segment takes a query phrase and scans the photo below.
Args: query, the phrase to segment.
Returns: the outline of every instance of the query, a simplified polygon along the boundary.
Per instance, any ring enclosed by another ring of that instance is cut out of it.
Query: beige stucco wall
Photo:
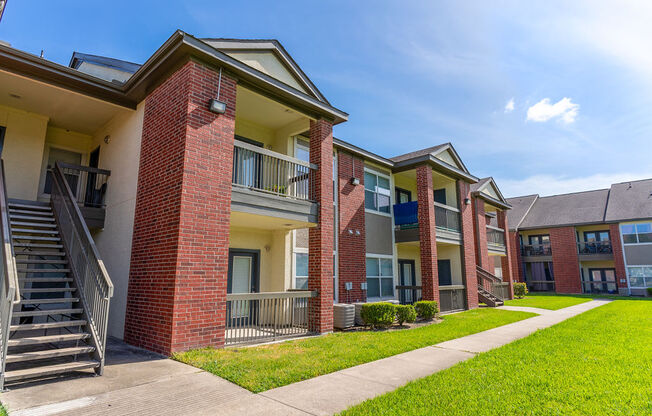
[[[111,301],[108,334],[119,338],[123,336],[129,273],[138,176],[144,107],[142,102],[135,111],[126,111],[117,115],[93,135],[90,145],[91,150],[100,145],[100,168],[111,170],[106,195],[106,217],[104,229],[93,233],[94,239],[114,286],[114,295]],[[107,134],[110,138],[108,144],[103,141]]]
[[[44,147],[48,122],[48,117],[15,109],[8,107],[0,106],[0,125],[6,128],[2,157],[4,161],[8,194],[9,198],[15,198],[31,200],[36,200],[39,186]]]
[[[243,51],[239,52],[227,52],[227,54],[240,61],[276,79],[301,91],[306,92],[304,88],[299,83],[291,74],[285,66],[277,58],[272,52],[262,51],[264,52],[256,52]]]
[[[418,245],[396,244],[397,258],[399,260],[413,260],[415,264],[416,285],[421,285],[421,272],[420,253],[420,249]],[[397,270],[397,282],[400,282],[400,270]]]
[[[451,267],[452,285],[463,285],[461,263],[461,256],[460,247],[458,246],[446,244],[437,244],[437,256],[438,260],[450,259],[451,263]]]

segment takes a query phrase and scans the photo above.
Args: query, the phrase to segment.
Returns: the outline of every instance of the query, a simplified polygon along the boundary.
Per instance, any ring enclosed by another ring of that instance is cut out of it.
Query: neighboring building
[[[395,299],[406,304],[420,299],[439,300],[443,312],[478,307],[479,300],[493,306],[511,295],[512,261],[509,241],[504,236],[509,205],[491,178],[480,180],[470,173],[450,142],[388,159],[332,137],[332,126],[347,120],[347,114],[333,107],[276,40],[197,39],[179,30],[142,65],[75,52],[68,68],[0,44],[0,145],[9,206],[1,196],[5,247],[4,276],[0,318],[8,355],[2,357],[4,380],[13,381],[83,369],[102,370],[107,334],[164,355],[197,347],[230,345],[333,330],[333,304]]]
[[[627,295],[645,295],[647,288],[652,287],[652,179],[617,183],[606,189],[543,197],[533,195],[506,199],[513,207],[509,212],[509,232],[512,245],[512,257],[519,281],[526,282],[530,291],[555,291],[559,293],[617,293]]]

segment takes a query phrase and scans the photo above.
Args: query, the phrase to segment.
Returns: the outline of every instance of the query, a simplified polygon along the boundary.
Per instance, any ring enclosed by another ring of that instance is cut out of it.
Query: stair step
[[[67,260],[55,259],[17,259],[15,264],[67,264],[68,262]]]
[[[21,293],[27,294],[28,293],[49,293],[66,292],[70,292],[78,290],[75,288],[67,287],[55,288],[57,287],[52,287],[50,288],[27,288],[21,289]]]
[[[9,201],[8,205],[10,209],[15,209],[15,208],[31,210],[40,211],[51,211],[51,206],[49,205],[31,204],[26,204],[17,202],[13,202]]]
[[[11,221],[11,225],[12,227],[17,226],[32,227],[45,228],[55,228],[58,226],[57,225],[53,223],[39,222],[14,221]]]
[[[12,228],[11,230],[13,236],[15,233],[40,234],[57,235],[60,233],[56,230],[44,230],[38,229],[18,228]]]
[[[37,278],[19,278],[19,282],[30,283],[53,283],[72,282],[73,280],[72,278],[64,277],[66,278],[52,277],[39,277]]]
[[[51,241],[56,242],[60,241],[60,237],[43,237],[39,236],[21,235],[12,235],[12,239],[15,240],[21,240],[42,241]],[[13,245],[16,246],[16,244]]]
[[[38,213],[40,212],[35,213],[30,211],[26,211],[25,213],[14,213],[16,214],[10,212],[10,220],[12,221],[16,220],[21,221],[26,221],[30,222],[34,221],[41,222],[49,222],[54,223],[54,218],[52,214],[46,213]]]
[[[20,252],[14,252],[15,256],[43,256],[62,257],[66,255],[66,253],[62,251],[24,251]]]
[[[35,304],[46,304],[69,303],[74,303],[79,301],[79,298],[75,297],[70,297],[68,298],[59,298],[37,299],[20,299],[22,300],[18,303],[22,305]]]
[[[35,268],[26,268],[24,269],[17,269],[18,274],[19,273],[66,273],[70,272],[70,269],[64,268],[45,268],[41,269]]]
[[[12,325],[10,327],[10,331],[38,330],[53,329],[58,328],[71,327],[82,326],[87,324],[87,320],[70,320],[66,321],[62,321],[43,323],[24,324]]]
[[[22,362],[35,360],[49,358],[53,358],[74,355],[84,354],[93,352],[96,348],[89,346],[85,346],[83,347],[75,347],[56,349],[37,351],[13,354],[8,354],[6,358],[6,363]]]
[[[101,364],[97,361],[93,360],[86,360],[48,366],[37,367],[26,369],[5,372],[5,381],[9,382],[42,376],[46,376],[81,370],[95,368]]]
[[[18,247],[33,248],[46,248],[59,249],[63,248],[63,245],[59,244],[55,244],[33,243],[24,243],[14,242],[13,244],[14,248]]]
[[[85,333],[72,333],[70,334],[62,334],[46,336],[27,337],[21,338],[10,339],[7,344],[9,347],[43,344],[82,340],[89,338],[91,334]]]
[[[67,309],[40,310],[26,311],[21,311],[13,312],[12,316],[15,317],[38,316],[63,314],[68,315],[82,313],[84,309],[80,308],[69,308]]]

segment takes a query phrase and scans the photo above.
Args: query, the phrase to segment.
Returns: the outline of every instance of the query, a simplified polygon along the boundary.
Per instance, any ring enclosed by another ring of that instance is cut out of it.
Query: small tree
[[[514,296],[519,299],[521,299],[527,295],[528,294],[528,290],[526,284],[527,283],[516,282],[514,283],[513,284],[513,288]]]
[[[404,322],[410,323],[415,322],[417,315],[414,306],[410,305],[396,305],[395,307],[396,311],[396,315],[398,323],[402,326]]]

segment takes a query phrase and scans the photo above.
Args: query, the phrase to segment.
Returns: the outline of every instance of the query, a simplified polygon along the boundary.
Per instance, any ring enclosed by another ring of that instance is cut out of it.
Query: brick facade
[[[333,259],[334,237],[333,204],[333,146],[332,123],[321,119],[310,122],[310,162],[318,166],[314,179],[315,191],[315,199],[318,204],[318,226],[309,229],[309,267],[308,288],[312,291],[317,291],[318,296],[310,299],[309,317],[311,330],[320,333],[325,333],[333,331]]]
[[[553,265],[553,271],[555,283],[555,291],[558,293],[582,293],[579,262],[576,239],[576,232],[574,227],[559,227],[550,229],[550,236]]]
[[[228,76],[222,75],[220,98],[228,104],[226,114],[218,115],[208,111],[209,100],[217,95],[218,73],[194,62],[187,62],[147,97],[145,106],[138,180],[124,338],[128,343],[164,354],[198,347],[223,345],[225,324],[232,164],[236,97],[236,81]]]
[[[364,200],[365,196],[364,183],[364,160],[343,152],[338,152],[338,211],[339,215],[338,244],[338,279],[339,301],[343,303],[362,302],[366,301],[366,291],[361,290],[361,284],[366,282],[366,253]],[[350,180],[354,177],[360,180],[360,185],[353,185]],[[344,288],[347,282],[352,282],[352,290],[348,291]]]
[[[476,198],[472,198],[473,206],[473,218],[475,230],[475,253],[478,266],[491,273],[492,275],[494,272],[494,264],[491,260],[488,252],[487,231],[486,226],[488,223],[486,214],[484,201],[480,198]]]
[[[498,227],[505,230],[505,240],[506,256],[501,256],[502,280],[508,283],[509,293],[510,294],[509,298],[513,300],[513,288],[514,274],[513,263],[511,258],[513,255],[512,243],[508,230],[508,223],[506,211],[497,211],[497,221]]]
[[[466,301],[468,309],[478,308],[478,286],[476,273],[475,240],[473,210],[472,205],[466,205],[464,201],[471,198],[470,185],[463,181],[457,180],[458,205],[460,210],[460,217],[462,240],[462,267],[463,283],[466,289]]]
[[[435,223],[434,201],[432,167],[428,165],[421,165],[416,167],[419,234],[422,296],[423,300],[432,300],[439,301],[439,286],[438,277]]]
[[[513,282],[525,282],[522,257],[521,254],[521,249],[519,233],[516,231],[510,231],[506,233],[506,240],[510,241],[509,251],[510,249],[509,258],[511,263],[512,273],[513,273],[512,278]]]
[[[622,289],[627,289],[627,277],[620,234],[619,225],[617,224],[609,224],[609,230],[614,260],[614,265],[616,272],[617,287],[622,291]],[[624,278],[624,282],[620,281]]]

